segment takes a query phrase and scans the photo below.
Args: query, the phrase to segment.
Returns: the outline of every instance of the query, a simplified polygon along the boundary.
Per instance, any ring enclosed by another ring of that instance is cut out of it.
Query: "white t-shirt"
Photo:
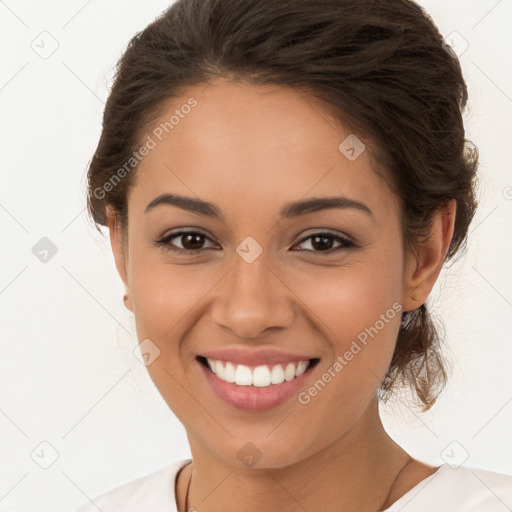
[[[383,512],[506,512],[512,509],[512,476],[480,469],[460,467],[453,470],[447,463],[440,466],[436,472],[419,483]],[[103,494],[78,508],[75,512],[149,512],[177,512],[175,492],[176,477],[180,469],[192,461],[189,459],[183,459],[144,477],[132,481]]]

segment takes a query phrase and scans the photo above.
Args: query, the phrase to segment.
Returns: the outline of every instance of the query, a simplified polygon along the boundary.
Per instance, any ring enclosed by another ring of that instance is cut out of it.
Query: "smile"
[[[215,395],[228,405],[247,412],[263,412],[286,402],[303,388],[313,369],[319,362],[318,358],[285,363],[275,363],[266,365],[250,366],[236,363],[197,356],[196,360],[199,368],[209,386],[213,390]]]
[[[246,386],[265,387],[273,385],[281,384],[286,381],[290,381],[303,374],[311,364],[312,360],[300,361],[296,363],[290,362],[286,364],[262,365],[252,367],[227,361],[223,361],[207,358],[206,360],[209,368],[218,378],[226,382],[233,383],[239,386]]]

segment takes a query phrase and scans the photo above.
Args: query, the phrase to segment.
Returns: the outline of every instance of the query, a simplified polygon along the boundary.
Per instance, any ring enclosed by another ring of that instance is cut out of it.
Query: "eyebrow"
[[[356,200],[342,196],[336,196],[334,197],[316,197],[287,204],[280,212],[281,218],[293,218],[310,213],[328,209],[340,208],[341,209],[355,209],[364,212],[373,217],[373,211],[365,204]],[[225,217],[220,208],[210,202],[190,197],[167,193],[159,196],[152,200],[146,207],[145,212],[149,211],[160,205],[171,205],[197,214],[224,219]]]

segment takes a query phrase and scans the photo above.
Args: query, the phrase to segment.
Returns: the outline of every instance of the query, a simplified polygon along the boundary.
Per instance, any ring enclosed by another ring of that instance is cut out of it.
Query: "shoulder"
[[[484,510],[487,512],[500,511],[508,508],[512,508],[512,476],[482,469],[461,467],[453,469],[447,464],[444,473],[444,484],[447,490],[450,489],[453,495],[458,494],[459,503],[464,504],[468,510]]]
[[[421,512],[429,510],[435,510],[439,512],[453,512],[454,510],[468,512],[499,512],[512,508],[512,476],[487,470],[465,467],[460,467],[453,469],[449,464],[444,464],[433,474],[418,484],[390,507],[389,512],[400,510],[404,512]]]
[[[174,512],[176,508],[175,487],[176,476],[180,469],[189,463],[191,459],[182,459],[143,477],[133,480],[96,497],[79,507],[75,512],[96,512],[100,509],[104,512],[139,512],[143,510],[150,510],[154,512]]]

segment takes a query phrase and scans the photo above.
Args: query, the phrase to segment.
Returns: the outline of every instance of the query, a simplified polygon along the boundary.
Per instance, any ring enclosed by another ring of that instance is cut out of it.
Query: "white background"
[[[65,511],[114,486],[190,456],[185,430],[166,406],[141,365],[131,353],[136,344],[133,318],[122,304],[123,287],[115,269],[108,240],[92,229],[85,212],[85,170],[99,138],[102,110],[115,64],[132,36],[168,7],[168,1],[36,1],[8,0],[0,3],[1,70],[0,81],[1,132],[0,239],[0,509],[4,511]],[[472,228],[467,253],[442,276],[432,296],[434,312],[442,315],[446,333],[446,355],[453,367],[452,377],[438,404],[427,414],[418,413],[399,400],[382,408],[382,416],[389,433],[413,456],[436,466],[451,456],[468,466],[512,474],[512,279],[511,275],[512,175],[510,164],[512,101],[512,0],[421,0],[445,36],[456,30],[470,45],[460,57],[470,94],[470,111],[465,117],[467,135],[480,149],[480,207]],[[48,237],[59,250],[47,263],[40,262],[31,249],[43,237]],[[60,456],[48,469],[43,469],[29,456],[36,448],[41,460],[52,455],[50,447],[38,445],[46,440]],[[58,44],[57,50],[44,60],[32,49],[44,36],[46,49]]]

